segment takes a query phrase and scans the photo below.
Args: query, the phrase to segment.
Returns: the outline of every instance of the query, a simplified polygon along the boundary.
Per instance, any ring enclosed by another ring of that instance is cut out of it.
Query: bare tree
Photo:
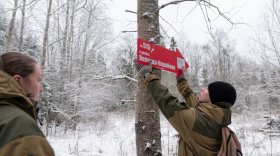
[[[26,0],[23,0],[23,5],[21,10],[22,14],[21,26],[20,33],[19,47],[19,51],[23,50],[22,49],[23,43],[24,30],[25,24],[25,12]]]
[[[199,80],[202,69],[202,65],[205,60],[203,59],[200,46],[198,45],[192,45],[186,50],[188,51],[186,59],[187,58],[188,58],[188,62],[190,65],[190,66],[187,73],[188,76],[187,76],[191,83],[195,91],[199,88],[200,84]]]
[[[265,79],[264,84],[265,93],[267,98],[264,102],[268,105],[273,106],[267,109],[267,110],[271,111],[271,109],[279,109],[279,105],[278,103],[279,99],[280,85],[279,81],[280,71],[280,47],[278,43],[280,40],[280,31],[279,33],[280,25],[280,13],[279,15],[280,7],[280,2],[277,0],[270,0],[267,4],[264,11],[262,18],[262,24],[259,28],[259,32],[255,38],[255,43],[257,46],[252,47],[251,51],[253,52],[252,54],[256,56],[263,65],[264,69],[262,70],[263,78]]]
[[[136,117],[135,129],[136,131],[136,136],[137,156],[150,156],[161,155],[161,142],[160,121],[158,108],[153,101],[151,97],[148,93],[144,83],[144,79],[142,77],[138,77],[138,92],[137,96]],[[159,21],[158,10],[158,0],[150,1],[138,0],[137,16],[138,30],[138,37],[155,43],[156,44],[160,43]]]
[[[91,11],[92,11],[91,9],[88,15],[87,22],[87,24],[85,34],[85,42],[82,49],[82,61],[79,72],[78,89],[74,104],[72,105],[71,106],[71,114],[76,114],[77,112],[77,107],[80,102],[80,96],[83,83],[83,78],[84,78],[86,63],[87,55],[88,45],[89,47],[90,32],[92,16],[93,15]],[[76,123],[74,126],[74,130],[76,127]]]
[[[16,14],[18,6],[18,0],[14,0],[14,6],[11,21],[10,19],[9,28],[8,35],[7,44],[6,51],[8,51],[12,50],[13,46],[13,40],[14,30],[15,22]]]
[[[213,31],[212,22],[213,21],[210,15],[209,13],[208,15],[209,10],[216,12],[217,15],[222,17],[223,18],[231,24],[231,30],[235,25],[239,24],[243,24],[241,23],[236,23],[232,21],[230,17],[226,16],[225,13],[222,12],[218,6],[214,5],[211,1],[205,0],[174,0],[167,3],[165,3],[160,6],[159,6],[158,10],[164,9],[166,7],[172,5],[177,5],[183,2],[196,2],[200,9],[204,17],[204,18],[208,31],[212,38],[214,37],[213,34],[212,29]],[[213,17],[216,19],[217,17],[218,16]],[[169,23],[168,24],[174,29]],[[161,18],[163,19],[162,16]]]
[[[74,35],[74,23],[76,8],[76,0],[74,0],[70,2],[71,6],[71,10],[70,23],[70,28],[67,47],[68,51],[68,57],[69,73],[69,79],[71,83],[72,77],[73,62],[72,64],[73,57],[73,49],[74,41],[73,43]]]
[[[119,88],[120,92],[111,93],[116,96],[117,103],[120,103],[119,107],[124,108],[124,106],[126,110],[131,110],[135,107],[137,84],[134,80],[137,75],[136,74],[136,70],[134,67],[134,61],[136,58],[136,44],[135,35],[130,34],[126,35],[122,37],[121,36],[121,41],[117,44],[120,45],[116,47],[116,54],[117,54],[113,61],[114,67],[111,72],[113,73],[111,74],[122,76],[126,78],[122,79],[119,79],[115,86]]]
[[[48,38],[49,28],[49,24],[51,15],[52,1],[53,0],[48,0],[49,3],[48,4],[47,18],[46,21],[44,34],[43,43],[42,51],[41,60],[41,68],[44,69],[45,67],[46,58],[47,48]]]
[[[259,33],[256,39],[255,38],[256,43],[260,46],[256,47],[259,49],[251,49],[255,51],[260,51],[260,53],[259,57],[260,57],[262,62],[266,64],[266,66],[279,70],[280,70],[280,46],[277,44],[280,40],[279,34],[280,34],[279,30],[280,26],[280,13],[279,15],[280,8],[280,4],[278,0],[270,0],[265,11],[263,15],[263,19],[262,24],[260,27]]]
[[[3,8],[2,10],[2,7],[0,7],[0,51],[1,51],[0,53],[3,53],[6,47],[5,41],[6,43],[6,37],[5,37],[7,33],[6,34],[7,22],[7,17],[5,12]],[[0,4],[0,6],[2,6],[2,4]]]
[[[96,90],[102,88],[104,83],[100,82],[102,80],[95,80],[94,77],[102,76],[106,65],[102,55],[110,41],[107,40],[110,33],[110,24],[107,20],[105,15],[102,1],[73,1],[69,0],[64,2],[60,1],[54,8],[58,8],[53,11],[54,19],[54,25],[51,25],[51,30],[57,33],[50,33],[49,39],[53,42],[49,44],[49,47],[54,47],[53,59],[54,60],[51,66],[55,68],[48,69],[55,73],[53,81],[58,79],[61,81],[51,84],[56,93],[55,95],[55,104],[60,111],[56,111],[57,115],[57,122],[63,122],[65,125],[65,131],[70,128],[74,129],[80,118],[90,114],[91,110],[86,113],[82,113],[92,105],[101,106],[104,99],[99,94],[104,93]],[[63,115],[61,112],[67,114],[67,116]],[[98,109],[95,107],[92,111]],[[105,99],[109,97],[104,97]]]
[[[212,81],[220,80],[228,82],[232,81],[231,80],[231,73],[233,66],[232,68],[235,59],[234,59],[236,54],[234,50],[234,42],[230,40],[225,32],[221,30],[219,30],[212,34],[213,38],[209,42],[202,47],[203,50],[207,55],[204,67],[208,67],[209,79],[210,83]]]

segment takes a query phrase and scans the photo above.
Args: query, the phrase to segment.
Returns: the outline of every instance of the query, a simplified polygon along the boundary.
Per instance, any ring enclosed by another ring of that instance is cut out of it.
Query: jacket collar
[[[30,99],[27,97],[25,92],[17,82],[9,75],[5,72],[1,70],[0,71],[0,105],[2,104],[1,101],[14,105],[25,111],[27,113],[32,117],[35,119],[36,117],[34,106]]]
[[[230,103],[224,102],[217,102],[219,103],[215,103],[215,105],[220,106],[218,107],[230,109],[232,105]]]
[[[206,115],[210,117],[216,121],[220,126],[225,127],[231,124],[231,111],[227,106],[231,105],[230,104],[224,103],[217,104],[207,103],[200,103],[197,108],[198,110],[202,112]],[[221,107],[218,105],[221,105],[225,107]],[[224,105],[225,104],[227,105]]]

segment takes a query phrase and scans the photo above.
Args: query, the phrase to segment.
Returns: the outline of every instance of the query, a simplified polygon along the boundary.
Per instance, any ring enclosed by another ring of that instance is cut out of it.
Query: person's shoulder
[[[37,125],[36,120],[34,119],[22,110],[12,105],[1,105],[0,108],[0,125],[1,129],[0,134],[0,140],[1,140],[0,144],[0,148],[4,146],[10,142],[14,140],[28,136],[37,136],[45,138],[45,136]]]
[[[35,135],[44,136],[42,132],[38,126],[35,119],[19,108],[18,108],[15,106],[10,105],[0,106],[0,124],[2,127],[2,132],[8,132],[15,135],[16,138],[16,136]]]
[[[0,111],[0,115],[2,119],[13,120],[31,120],[35,121],[35,119],[34,119],[29,115],[22,109],[16,106],[11,104],[7,104],[3,105],[1,103],[0,108],[1,108]]]

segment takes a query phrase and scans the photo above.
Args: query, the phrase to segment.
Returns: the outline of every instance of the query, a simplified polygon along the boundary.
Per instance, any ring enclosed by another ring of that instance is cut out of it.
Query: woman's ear
[[[22,77],[19,75],[16,75],[12,76],[14,80],[16,80],[20,85],[20,81]]]

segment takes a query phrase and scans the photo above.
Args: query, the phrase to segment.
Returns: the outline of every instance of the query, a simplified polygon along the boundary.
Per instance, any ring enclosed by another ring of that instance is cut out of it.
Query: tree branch
[[[170,5],[176,5],[182,2],[191,1],[196,1],[199,5],[203,5],[214,8],[217,10],[218,14],[228,21],[230,23],[233,25],[237,23],[235,23],[228,17],[223,13],[220,10],[217,6],[213,5],[210,1],[204,0],[174,0],[176,1],[172,1],[168,3],[164,4],[160,6],[159,5],[158,12],[161,8],[162,9]],[[208,21],[210,21],[208,15],[206,11],[207,16],[204,16],[205,18],[207,17],[208,19]],[[202,2],[205,4],[200,3]]]
[[[126,79],[130,80],[134,82],[138,82],[139,81],[134,78],[128,76],[124,74],[125,75],[118,75],[114,76],[108,75],[103,76],[97,75],[93,75],[92,78],[94,80],[98,80],[109,79],[113,80]]]
[[[182,2],[189,1],[198,1],[196,0],[175,0],[177,1],[172,1],[164,4],[160,6],[159,5],[158,12],[161,8],[162,9],[169,5],[176,5]]]
[[[203,0],[200,1],[202,1],[210,6],[214,8],[218,11],[219,15],[220,15],[233,25],[234,24],[235,24],[232,20],[223,13],[222,13],[218,7],[207,1]]]
[[[137,30],[127,31],[123,30],[125,31],[121,31],[121,33],[128,33],[133,32],[137,32]]]
[[[165,22],[178,34],[179,34],[173,26],[167,21],[162,17],[159,15],[160,18]]]
[[[137,14],[137,12],[129,10],[125,10],[125,12],[136,14]]]

